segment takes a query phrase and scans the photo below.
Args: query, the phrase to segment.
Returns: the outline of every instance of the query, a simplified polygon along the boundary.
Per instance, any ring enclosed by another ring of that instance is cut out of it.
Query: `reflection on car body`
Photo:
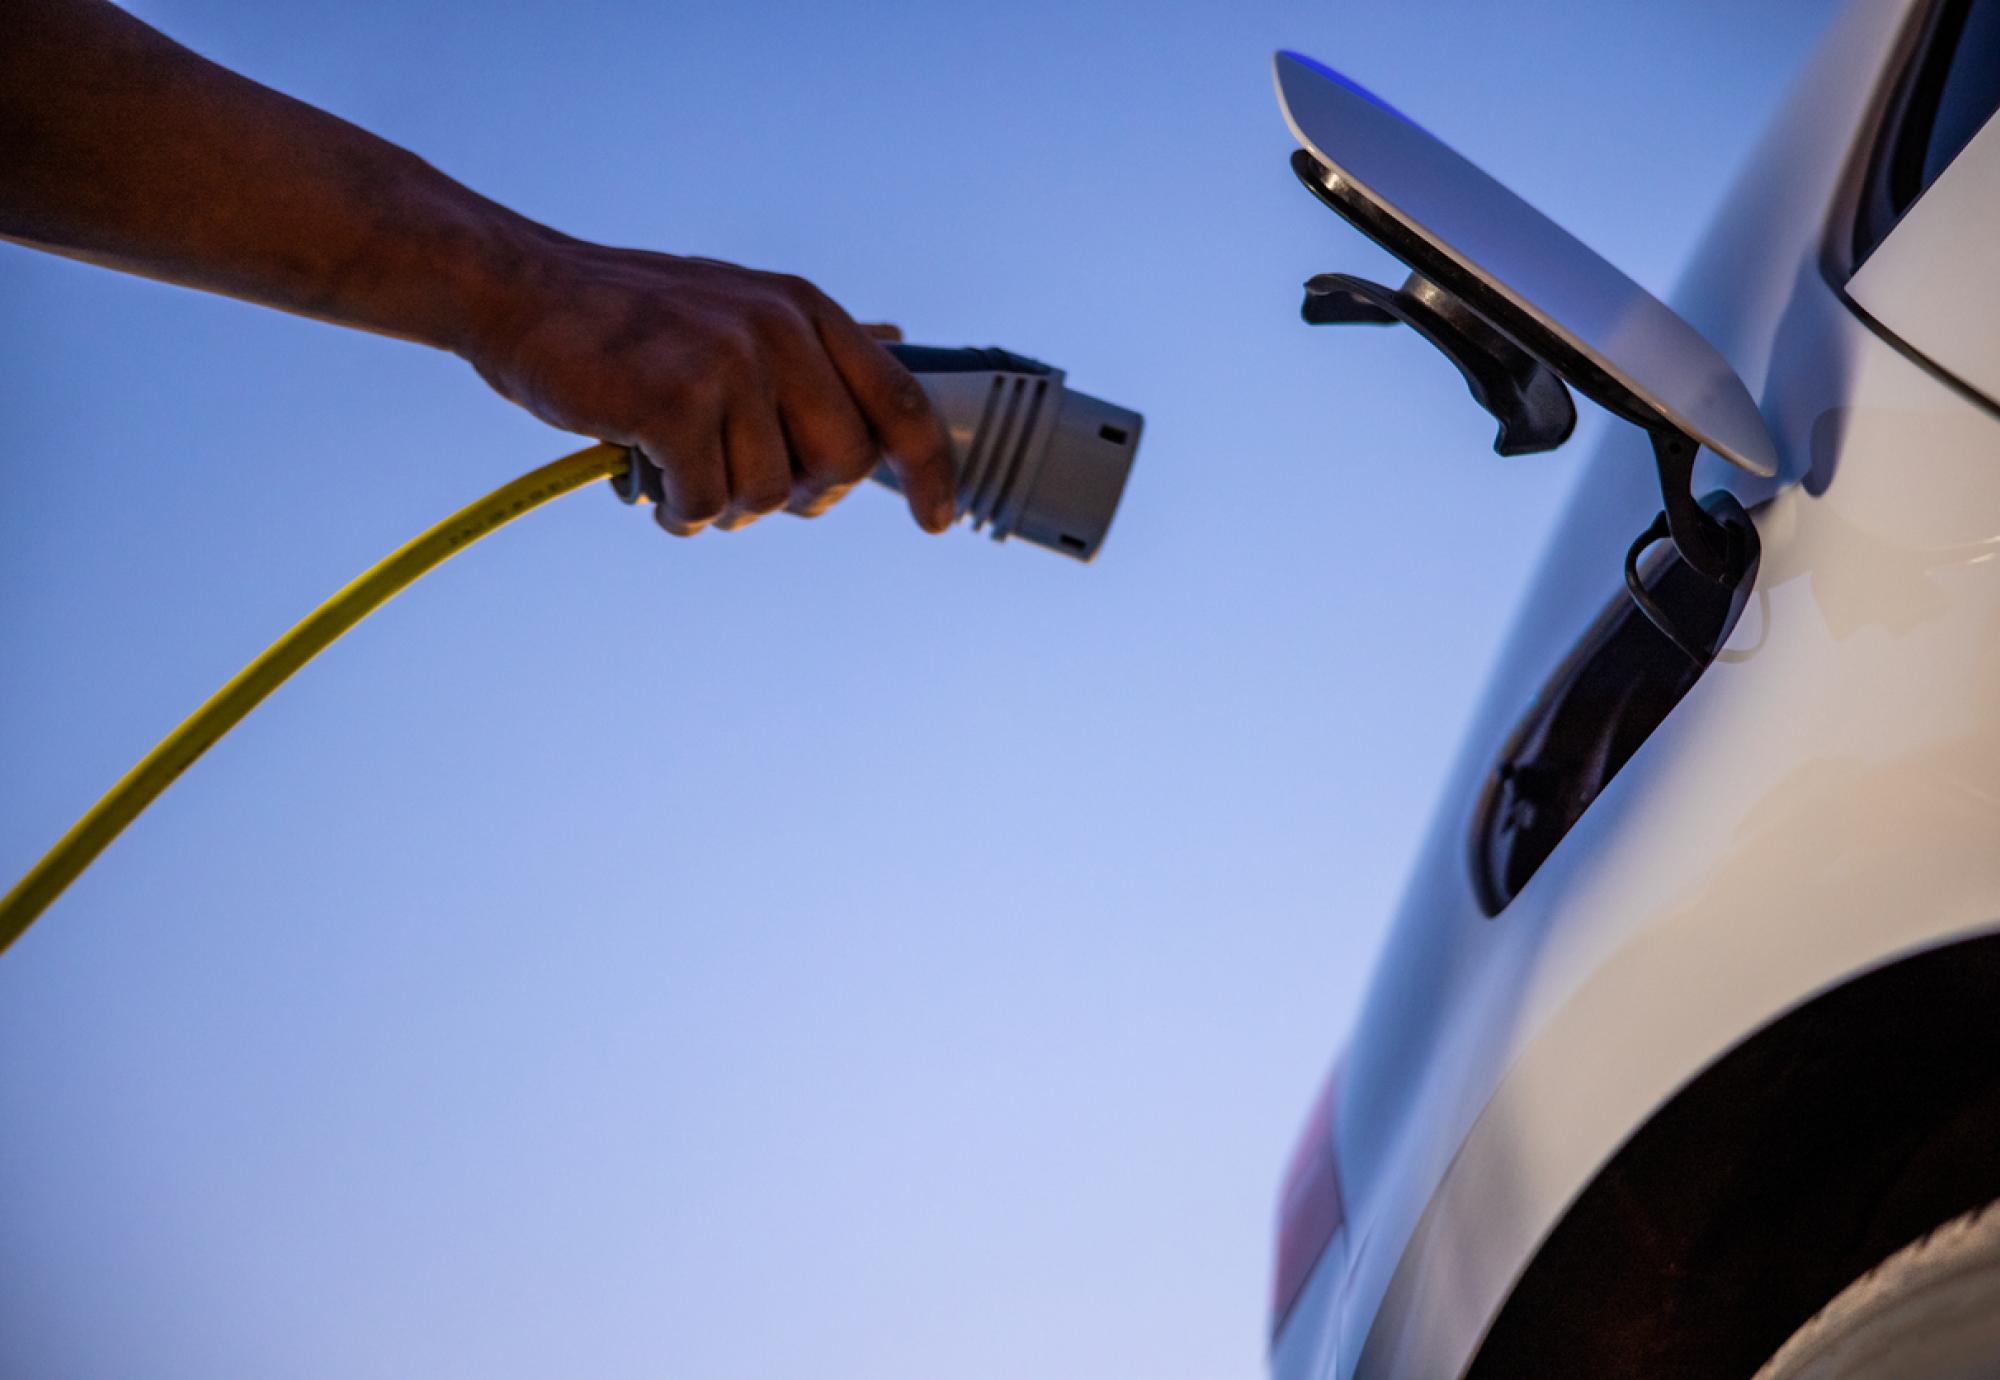
[[[1636,374],[1606,404],[1636,426],[1609,429],[1562,520],[1454,767],[1348,1048],[1298,1148],[1282,1204],[1271,1365],[1277,1380],[1525,1375],[1794,1375],[1831,1324],[1809,1321],[1844,1290],[1845,1318],[1909,1316],[1890,1267],[1862,1298],[1849,1286],[1949,1222],[1930,1252],[1987,1250],[1976,1215],[2000,1190],[2000,771],[2000,139],[2000,0],[1855,0],[1832,28],[1662,310],[1722,360],[1768,432],[1775,474],[1759,475],[1742,426],[1661,401]],[[1633,547],[1661,508],[1666,471],[1648,462],[1662,417],[1702,442],[1691,491],[1725,491],[1753,523],[1759,557],[1707,646],[1680,649],[1626,587],[1627,552],[1656,595],[1671,551]],[[1673,333],[1643,305],[1588,339],[1543,337],[1575,307],[1561,271],[1596,257],[1577,245],[1512,276],[1468,253],[1457,295],[1589,398],[1607,401],[1586,368],[1646,354],[1616,327]],[[1280,64],[1281,99],[1314,162],[1339,170],[1341,129],[1300,130],[1305,75]],[[1928,1329],[1968,1356],[2000,1338]]]

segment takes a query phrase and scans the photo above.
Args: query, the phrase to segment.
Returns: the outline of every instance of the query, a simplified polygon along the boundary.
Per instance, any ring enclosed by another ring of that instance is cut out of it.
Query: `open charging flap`
[[[1711,662],[1737,620],[1755,578],[1760,550],[1756,529],[1736,496],[1720,489],[1699,499],[1691,492],[1696,451],[1703,445],[1748,474],[1776,474],[1776,449],[1753,397],[1728,362],[1686,321],[1566,231],[1400,112],[1333,70],[1294,53],[1273,59],[1279,104],[1299,144],[1291,167],[1317,198],[1407,266],[1410,276],[1395,288],[1345,274],[1321,274],[1307,281],[1303,318],[1313,325],[1409,325],[1447,357],[1497,424],[1496,452],[1516,456],[1555,449],[1570,436],[1576,419],[1571,389],[1648,434],[1659,479],[1663,509],[1627,552],[1624,589],[1545,686],[1490,773],[1472,840],[1474,884],[1486,912],[1499,913],[1611,777]]]

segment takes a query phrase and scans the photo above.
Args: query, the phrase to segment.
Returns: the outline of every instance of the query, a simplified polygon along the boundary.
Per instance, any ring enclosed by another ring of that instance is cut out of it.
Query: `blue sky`
[[[441,0],[306,7],[158,0],[138,12],[209,55],[407,144],[468,184],[572,233],[805,273],[853,309],[933,344],[999,344],[1062,364],[1078,386],[1146,412],[1147,439],[1114,532],[1093,567],[960,533],[925,540],[886,493],[863,491],[827,518],[675,543],[603,492],[576,495],[461,557],[338,645],[193,769],[0,965],[0,1372],[44,1376],[1206,1376],[1259,1369],[1274,1184],[1294,1131],[1347,1025],[1442,772],[1538,547],[1601,422],[1556,455],[1503,461],[1457,376],[1408,333],[1310,331],[1297,321],[1299,283],[1316,271],[1395,272],[1292,180],[1267,57],[1292,46],[1343,69],[1448,139],[1647,285],[1663,291],[1831,9],[1820,0],[1652,5],[1369,3],[652,6],[631,0]],[[449,357],[0,246],[0,300],[13,323],[0,411],[0,872],[15,876],[135,758],[272,637],[367,563],[454,507],[576,443],[503,404]]]

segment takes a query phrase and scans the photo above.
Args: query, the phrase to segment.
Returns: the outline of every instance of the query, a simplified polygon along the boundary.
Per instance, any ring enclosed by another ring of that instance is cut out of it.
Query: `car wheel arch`
[[[1748,1374],[1859,1271],[1945,1221],[2000,1194],[2000,1007],[2000,933],[1943,943],[1847,978],[1765,1024],[1707,1065],[1631,1134],[1562,1213],[1508,1293],[1466,1372],[1474,1380],[1511,1376]]]

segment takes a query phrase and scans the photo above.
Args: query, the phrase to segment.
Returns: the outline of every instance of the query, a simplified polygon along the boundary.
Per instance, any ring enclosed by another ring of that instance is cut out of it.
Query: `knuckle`
[[[852,433],[836,437],[810,450],[804,457],[806,468],[816,488],[820,490],[851,486],[868,475],[879,462],[880,454],[874,443],[863,434]]]
[[[754,341],[758,350],[767,350],[781,343],[786,333],[785,318],[789,312],[781,304],[765,301],[758,301],[746,305],[739,310],[743,332]]]
[[[704,367],[701,374],[705,388],[716,395],[735,391],[744,376],[755,373],[762,351],[758,341],[750,329],[720,332],[704,353]]]
[[[843,487],[851,487],[866,477],[880,463],[881,455],[879,449],[872,441],[863,438],[842,449],[837,455],[832,470],[836,483]]]
[[[811,495],[797,510],[801,516],[809,518],[819,517],[846,498],[853,488],[853,484],[834,484],[819,490]]]
[[[725,374],[708,349],[696,353],[678,352],[658,361],[652,368],[630,376],[622,410],[635,416],[633,425],[638,430],[666,427],[678,432],[686,425],[715,413],[723,403],[722,381]]]
[[[795,481],[788,502],[795,508],[809,506],[819,501],[825,495],[847,486],[830,474],[808,468],[801,471]]]
[[[774,297],[758,301],[747,308],[746,313],[749,325],[761,345],[792,341],[810,330],[810,320],[797,304],[781,297]]]
[[[779,483],[763,483],[755,486],[739,497],[738,506],[748,512],[761,516],[775,512],[785,507],[792,500],[789,488]]]
[[[743,378],[758,371],[758,349],[747,331],[715,330],[673,342],[660,341],[647,367],[629,378],[630,406],[650,412],[645,421],[680,425],[682,421],[707,420],[719,415],[731,395],[740,389]]]
[[[661,466],[661,483],[663,499],[659,506],[663,521],[670,518],[681,523],[708,523],[723,515],[728,506],[728,496],[723,486],[706,473],[670,459]]]
[[[678,537],[686,537],[694,535],[700,530],[699,525],[684,521],[669,507],[663,504],[654,510],[654,520],[659,527],[670,535]]]
[[[722,516],[728,508],[726,499],[719,489],[708,486],[692,486],[682,483],[671,505],[685,521],[700,523],[711,522]]]
[[[824,296],[813,283],[801,276],[789,273],[774,274],[774,284],[784,296],[794,303],[809,306],[817,305]]]

